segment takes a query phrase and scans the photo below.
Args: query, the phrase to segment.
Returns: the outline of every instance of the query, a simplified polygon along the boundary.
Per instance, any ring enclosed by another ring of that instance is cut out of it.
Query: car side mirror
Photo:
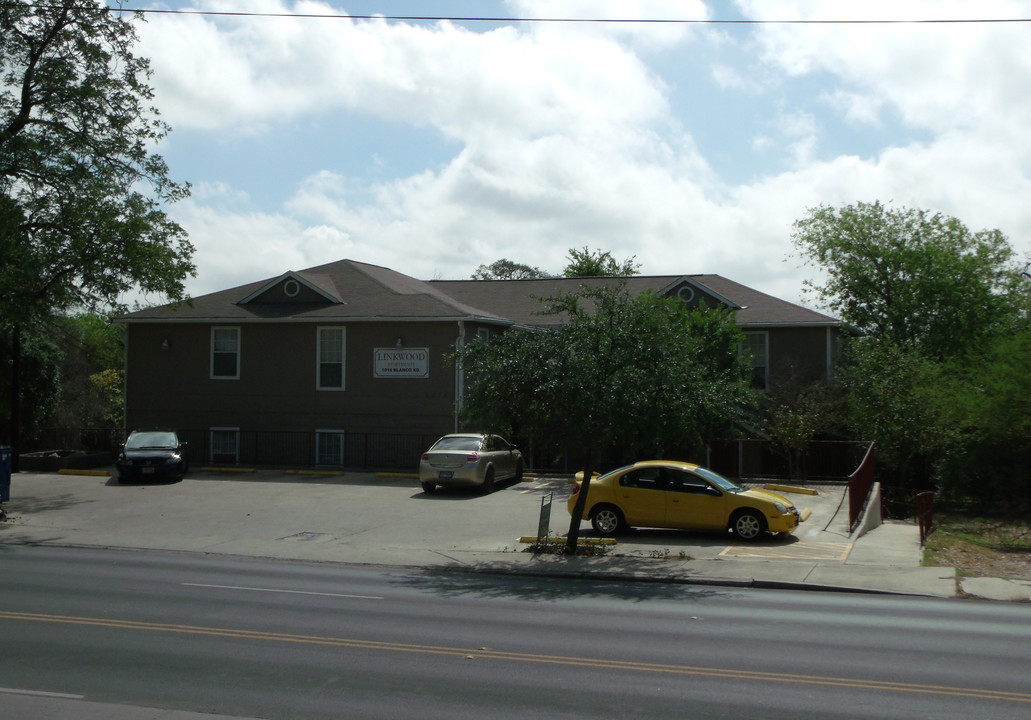
[[[717,497],[722,496],[722,492],[718,488],[711,486],[707,486],[705,492],[710,495]]]

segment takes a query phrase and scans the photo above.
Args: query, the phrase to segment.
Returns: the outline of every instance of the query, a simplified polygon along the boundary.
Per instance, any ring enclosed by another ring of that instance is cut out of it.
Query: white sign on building
[[[428,348],[375,348],[374,353],[374,378],[427,378],[429,373],[429,353]]]

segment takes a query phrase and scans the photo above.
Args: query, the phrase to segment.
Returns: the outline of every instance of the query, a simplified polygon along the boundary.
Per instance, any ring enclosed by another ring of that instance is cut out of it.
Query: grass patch
[[[1002,520],[993,518],[971,517],[959,514],[940,514],[935,517],[934,530],[926,539],[924,550],[924,566],[954,566],[962,577],[999,577],[1012,579],[1031,580],[1031,524],[1026,520]]]

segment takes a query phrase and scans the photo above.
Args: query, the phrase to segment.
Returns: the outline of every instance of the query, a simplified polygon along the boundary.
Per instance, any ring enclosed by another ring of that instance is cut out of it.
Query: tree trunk
[[[575,555],[577,550],[581,522],[583,513],[586,503],[594,470],[593,453],[590,453],[583,472],[584,477],[580,487],[574,507],[567,536],[566,555]]]

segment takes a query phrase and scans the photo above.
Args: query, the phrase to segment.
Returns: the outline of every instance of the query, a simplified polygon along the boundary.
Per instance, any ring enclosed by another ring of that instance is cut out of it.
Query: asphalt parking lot
[[[537,536],[543,500],[552,499],[548,528],[553,536],[565,536],[570,525],[566,504],[572,485],[564,478],[549,477],[502,483],[486,497],[471,489],[441,489],[425,495],[415,477],[356,473],[310,474],[263,470],[233,473],[197,469],[182,481],[120,484],[111,475],[16,474],[12,480],[11,520],[3,525],[0,541],[21,537],[34,541],[251,554],[283,557],[393,563],[407,555],[414,563],[427,556],[474,552],[513,552],[526,549],[521,537]],[[791,495],[795,506],[812,508],[812,515],[790,538],[770,537],[755,543],[736,544],[730,534],[638,529],[620,537],[609,553],[641,557],[684,556],[701,559],[721,557],[840,558],[850,551],[842,487],[817,487],[818,495]],[[589,523],[582,523],[582,537],[594,536]]]
[[[888,521],[859,538],[848,535],[846,490],[840,486],[814,486],[815,494],[787,493],[796,507],[811,509],[811,516],[792,535],[739,544],[729,534],[636,529],[620,537],[604,556],[576,557],[532,553],[522,539],[537,535],[543,498],[554,499],[547,528],[554,537],[565,536],[570,523],[565,503],[571,488],[566,479],[550,477],[501,484],[491,496],[458,489],[425,494],[414,476],[389,476],[358,473],[327,475],[263,470],[235,474],[195,469],[181,482],[121,485],[108,474],[15,473],[6,521],[0,522],[0,545],[44,545],[98,547],[240,555],[262,558],[504,572],[545,573],[670,582],[686,582],[821,589],[845,589],[952,597],[962,595],[1023,602],[1031,600],[1031,581],[958,577],[953,567],[923,567],[918,528],[910,522]],[[581,524],[582,538],[594,536],[589,523]]]

